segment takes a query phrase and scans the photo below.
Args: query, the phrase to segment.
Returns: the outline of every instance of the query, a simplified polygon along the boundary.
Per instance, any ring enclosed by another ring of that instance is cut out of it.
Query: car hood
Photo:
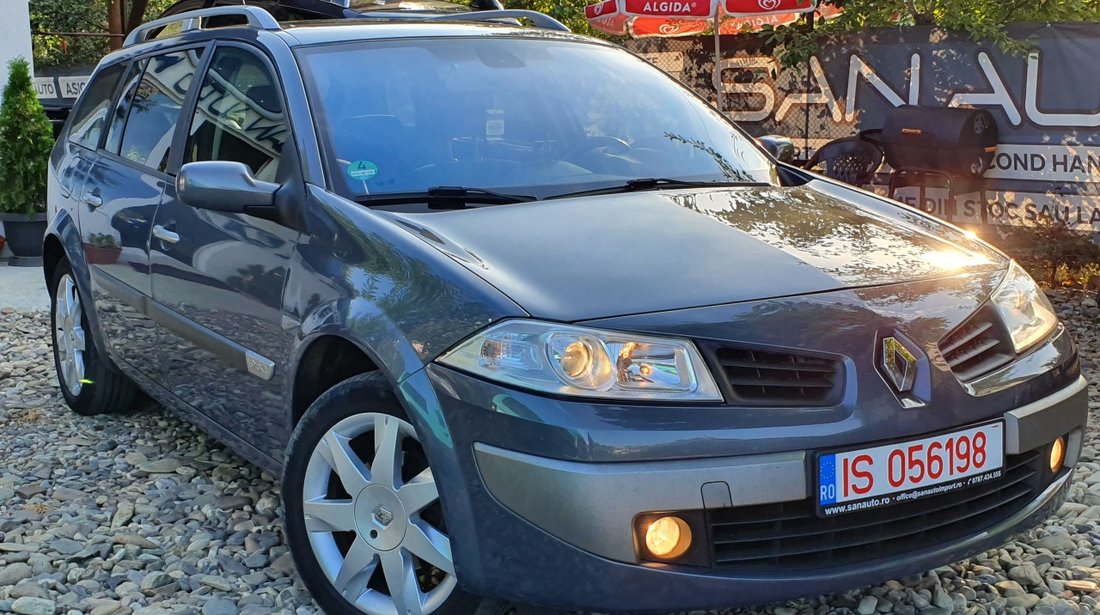
[[[486,280],[536,317],[567,322],[890,284],[1004,267],[1004,257],[984,244],[967,238],[963,233],[905,207],[828,183],[816,181],[801,187],[757,187],[654,191],[545,201],[465,210],[424,213],[388,213],[384,214]]]

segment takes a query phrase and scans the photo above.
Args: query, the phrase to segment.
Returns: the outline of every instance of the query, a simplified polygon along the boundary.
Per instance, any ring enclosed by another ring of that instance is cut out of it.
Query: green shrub
[[[1027,269],[1037,281],[1049,287],[1066,286],[1087,287],[1088,281],[1100,271],[1100,247],[1093,242],[1091,234],[1073,230],[1060,221],[1054,221],[1044,217],[1031,226],[1012,227],[1001,231],[1000,237],[992,240],[995,244]]]
[[[9,79],[3,93],[3,101],[0,107],[0,212],[33,214],[45,210],[46,200],[48,159],[54,142],[51,124],[34,90],[27,61],[22,58],[15,58],[9,64]]]

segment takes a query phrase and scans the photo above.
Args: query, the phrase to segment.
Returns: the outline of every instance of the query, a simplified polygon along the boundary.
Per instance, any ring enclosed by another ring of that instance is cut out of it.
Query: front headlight
[[[1022,353],[1047,337],[1056,327],[1058,322],[1056,314],[1045,294],[1035,283],[1026,271],[1016,263],[1012,262],[1005,278],[991,298],[1009,332],[1017,354]]]
[[[554,394],[594,398],[650,400],[719,401],[722,397],[700,354],[691,341],[601,330],[528,320],[513,320],[500,323],[472,337],[438,359],[440,363],[495,381]]]

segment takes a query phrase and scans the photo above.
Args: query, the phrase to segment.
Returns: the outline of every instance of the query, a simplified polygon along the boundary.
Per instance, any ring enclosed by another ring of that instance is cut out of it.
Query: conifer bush
[[[21,213],[30,216],[37,212],[45,211],[46,203],[48,159],[54,142],[52,126],[33,88],[28,62],[22,58],[16,58],[8,63],[9,78],[3,92],[3,101],[0,105],[0,212]]]

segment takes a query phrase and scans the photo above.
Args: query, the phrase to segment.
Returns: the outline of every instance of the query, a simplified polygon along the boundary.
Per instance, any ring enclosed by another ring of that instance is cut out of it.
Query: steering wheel
[[[488,177],[494,174],[508,176],[514,173],[523,166],[521,163],[509,160],[493,159],[450,161],[442,163],[431,163],[414,168],[411,173],[419,179],[426,175],[428,182],[444,181],[449,177],[464,175],[473,171],[481,172],[482,176]],[[432,178],[433,173],[436,177]]]
[[[570,158],[591,152],[612,148],[624,153],[632,149],[631,145],[624,140],[619,138],[607,135],[598,135],[589,137],[583,142],[569,152],[566,157]]]

